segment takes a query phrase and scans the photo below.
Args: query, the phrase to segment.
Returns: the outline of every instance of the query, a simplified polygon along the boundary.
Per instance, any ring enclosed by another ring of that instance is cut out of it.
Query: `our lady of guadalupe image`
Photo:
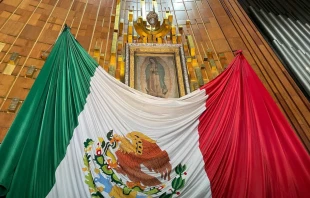
[[[148,94],[153,96],[160,97],[165,97],[165,96],[168,91],[167,87],[164,80],[165,78],[165,70],[163,66],[158,62],[157,63],[156,59],[151,57],[150,59],[149,57],[149,63],[146,67],[145,71],[146,81],[147,86],[146,90]]]

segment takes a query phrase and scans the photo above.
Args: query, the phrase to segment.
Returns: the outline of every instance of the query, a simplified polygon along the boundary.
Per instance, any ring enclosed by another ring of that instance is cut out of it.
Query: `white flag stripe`
[[[91,92],[87,98],[87,102],[82,113],[78,116],[79,124],[74,131],[73,136],[67,149],[66,155],[56,170],[56,183],[48,195],[48,197],[90,197],[89,189],[85,182],[85,175],[83,171],[84,141],[89,138],[95,141],[100,137],[106,138],[106,134],[111,130],[116,134],[124,136],[133,131],[138,131],[153,139],[160,148],[168,153],[173,170],[179,163],[186,164],[185,186],[180,191],[180,197],[211,197],[211,192],[209,180],[205,172],[203,158],[199,148],[199,137],[197,129],[200,114],[205,110],[205,102],[207,97],[204,90],[198,90],[184,97],[176,99],[163,99],[150,96],[137,91],[117,81],[103,70],[99,66],[91,80]],[[165,192],[171,188],[171,181],[159,180],[167,184],[161,193]],[[154,174],[144,167],[141,166],[146,173],[160,178],[160,174]],[[124,181],[129,179],[123,175],[119,174],[116,175]],[[172,169],[171,178],[175,178],[176,174]],[[152,195],[155,197],[161,194]]]

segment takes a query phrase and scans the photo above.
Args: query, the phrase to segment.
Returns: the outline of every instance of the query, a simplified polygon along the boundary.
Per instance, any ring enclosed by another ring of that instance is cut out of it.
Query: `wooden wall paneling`
[[[88,53],[93,56],[93,54],[94,48],[98,46],[98,39],[100,39],[100,34],[95,34],[95,32],[98,32],[97,29],[101,29],[102,21],[99,19],[103,19],[103,15],[100,15],[100,11],[102,11],[101,7],[102,5],[102,0],[99,0],[99,3],[93,8],[97,8],[96,9],[92,11],[96,13],[97,14],[89,16],[91,17],[89,18],[94,21],[94,24],[92,28],[91,37],[90,43],[88,48],[85,49],[88,49]]]
[[[113,13],[113,12],[115,13],[116,4],[117,0],[113,0],[112,2],[111,0],[108,6],[112,9],[109,9],[109,12],[105,12],[107,13],[105,14],[109,16],[105,16],[105,20],[106,22],[104,24],[103,32],[106,32],[106,37],[104,37],[102,45],[102,51],[104,55],[102,63],[104,64],[102,65],[105,70],[108,71],[109,64],[110,58],[110,53],[111,51],[109,47],[108,49],[108,46],[112,46],[112,42],[114,22],[112,21],[111,16]]]
[[[13,36],[7,35],[0,32],[0,36],[1,42],[8,44],[13,44],[13,43],[15,39],[15,37]],[[9,49],[5,50],[8,51],[9,51]]]
[[[216,62],[217,67],[219,72],[223,71],[224,66],[219,60],[218,54],[225,52],[231,52],[231,48],[228,44],[226,40],[224,43],[225,37],[221,28],[220,28],[215,16],[215,15],[208,2],[207,1],[205,2],[201,2],[198,4],[197,2],[196,4],[199,9],[198,8],[198,13],[201,18],[205,17],[205,15],[208,16],[208,20],[206,20],[203,24],[205,30],[209,40],[211,44],[209,49],[207,50],[212,50],[213,56]],[[231,56],[233,56],[232,53]],[[203,13],[206,12],[208,13]]]
[[[2,110],[1,108],[0,117],[0,126],[3,128],[8,128],[10,127],[13,120],[14,120],[15,116],[13,113],[7,113],[2,111]]]
[[[1,63],[0,66],[0,73],[2,76],[2,73],[4,70],[6,66],[6,63]],[[3,56],[4,54],[5,53],[0,53],[0,59],[2,54]]]
[[[36,6],[33,13],[30,15],[26,23],[24,24],[23,25],[21,29],[22,30],[19,30],[17,35],[15,36],[17,37],[13,37],[12,45],[11,46],[6,53],[4,57],[0,60],[0,65],[5,59],[5,57],[6,59],[11,49],[14,45],[16,41],[22,33],[24,29],[27,25],[28,23],[31,19],[31,18],[35,13],[35,12],[39,6],[42,0],[37,4],[36,5]],[[9,36],[8,38],[8,36],[6,38],[7,40],[2,42],[8,43],[12,43],[8,41]],[[7,26],[4,26],[1,31],[2,34],[3,29]],[[15,31],[17,30],[12,30]],[[6,34],[8,33],[3,33]]]
[[[0,16],[0,30],[2,26],[6,21],[6,18]]]
[[[14,12],[15,8],[15,6],[7,4],[2,3],[1,6],[2,10],[5,11],[10,12],[10,13]]]
[[[73,9],[75,12],[74,11],[74,16],[71,26],[70,24],[71,29],[71,33],[75,36],[78,36],[78,32],[79,32],[80,25],[83,15],[85,8],[86,10],[87,2],[82,2],[78,1],[78,3],[77,1],[75,5],[74,3]]]
[[[19,7],[16,11],[16,15],[17,14],[21,17],[17,20],[22,23],[26,23],[30,16],[31,16],[32,12],[33,11],[30,11],[20,8]],[[6,25],[5,23],[4,26]],[[41,16],[42,18],[42,15]]]
[[[19,1],[11,1],[11,3],[14,3],[13,6],[16,6],[13,12],[8,12],[2,8],[4,8],[4,6],[1,6],[0,10],[2,10],[2,12],[0,16],[0,32],[3,26],[4,27],[6,24],[11,18],[16,21],[17,18],[18,18],[19,21],[21,15],[15,14],[22,2],[22,0],[17,0]],[[9,14],[9,16],[3,16],[3,14]],[[18,17],[16,17],[17,15]]]
[[[0,97],[3,97],[4,98],[7,94],[11,85],[14,81],[15,77],[10,75],[8,75],[0,74]]]
[[[16,72],[18,71],[17,75],[12,83],[4,98],[4,100],[1,104],[0,109],[4,110],[8,104],[9,100],[10,99],[14,97],[18,97],[22,99],[26,99],[25,98],[28,93],[31,87],[34,80],[33,79],[20,77],[19,76],[28,59],[35,48],[36,44],[39,39],[41,34],[42,34],[43,30],[46,26],[48,20],[47,20],[45,24],[41,30],[37,29],[41,27],[33,26],[36,27],[37,28],[33,28],[34,32],[34,33],[32,34],[28,33],[32,31],[32,29],[25,28],[33,25],[27,24],[27,23],[31,21],[31,17],[33,16],[37,16],[38,15],[34,15],[41,2],[41,0],[37,5],[30,17],[27,21],[23,28],[20,32],[15,38],[12,47],[20,36],[28,40],[35,40],[26,58],[26,59],[21,66],[17,66],[16,68]],[[49,19],[51,17],[54,10],[58,2],[58,0],[55,4],[53,9],[52,9],[48,18]],[[33,23],[39,19],[39,17],[35,17],[33,21],[30,23]],[[33,34],[35,34],[37,38],[27,38],[34,35]],[[15,49],[17,45],[16,46],[9,48],[9,50],[14,49]],[[15,114],[14,112],[13,116],[14,118]],[[22,81],[22,83],[19,82]],[[19,51],[21,50],[16,50]],[[30,82],[32,83],[27,83]]]
[[[5,136],[8,129],[8,127],[0,127],[0,142],[2,142]],[[1,103],[1,99],[0,101]]]
[[[34,79],[22,77],[18,77],[16,82],[13,87],[8,96],[9,99],[16,97],[20,99],[21,100],[25,100],[26,97],[28,93],[34,82]]]
[[[23,28],[24,23],[12,20],[13,19],[9,19],[6,24],[1,30],[1,32],[7,35],[15,36],[19,35],[18,34]]]
[[[12,98],[7,98],[3,101],[4,103],[4,104],[0,110],[0,113],[3,112],[7,113],[8,115],[8,113],[12,115],[10,116],[9,117],[12,118],[13,115],[13,119],[15,117],[14,113],[9,113],[8,110],[9,107],[12,101]],[[5,117],[7,121],[7,122],[12,122],[14,120],[6,118],[8,117],[8,116],[3,116]],[[9,125],[3,125],[1,126],[5,126],[5,127]],[[9,127],[11,124],[12,123],[10,123]],[[1,114],[0,116],[1,118]]]
[[[43,52],[44,52],[51,47],[51,44],[43,43],[39,42],[35,42],[37,43],[33,46],[33,49],[32,49],[30,54],[28,56],[33,58],[40,59],[41,56]],[[53,36],[55,37],[56,40],[58,32],[54,31],[53,34],[54,32]]]
[[[27,66],[34,65],[37,67],[35,68],[41,69],[44,64],[44,60],[36,58],[31,57],[29,58],[28,59],[26,63]]]

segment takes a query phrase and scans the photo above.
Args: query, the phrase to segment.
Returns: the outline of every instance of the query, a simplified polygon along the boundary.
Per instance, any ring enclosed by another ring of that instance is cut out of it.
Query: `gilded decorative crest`
[[[156,26],[158,22],[158,15],[155,11],[151,11],[147,14],[146,18],[148,23],[152,26]]]
[[[152,10],[154,11],[150,11],[147,15],[146,18],[138,17],[138,19],[132,23],[137,33],[142,37],[148,37],[146,36],[151,35],[155,38],[166,36],[171,30],[173,22],[173,15],[170,13],[163,17],[162,22],[160,20],[158,15],[155,11],[155,9]],[[148,22],[148,24],[152,27],[148,27],[146,22]]]

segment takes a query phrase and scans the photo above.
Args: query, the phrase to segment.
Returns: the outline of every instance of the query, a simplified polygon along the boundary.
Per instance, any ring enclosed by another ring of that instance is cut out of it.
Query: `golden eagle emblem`
[[[145,166],[150,172],[160,173],[162,178],[166,180],[170,180],[171,166],[169,157],[166,151],[161,150],[154,140],[143,134],[139,132],[132,132],[128,134],[127,133],[126,137],[116,136],[116,138],[119,142],[119,149],[115,152],[118,160],[118,166],[115,168],[116,172],[126,175],[131,181],[137,184],[140,183],[145,186],[156,186],[162,183],[156,178],[146,173],[141,170],[141,165]]]

